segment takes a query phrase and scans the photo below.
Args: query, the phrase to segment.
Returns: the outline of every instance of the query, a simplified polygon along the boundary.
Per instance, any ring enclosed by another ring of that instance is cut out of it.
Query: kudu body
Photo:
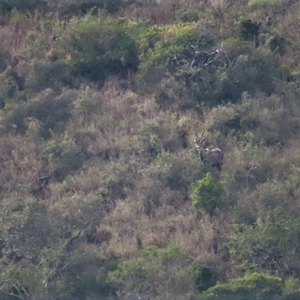
[[[212,167],[216,167],[220,172],[222,169],[223,161],[224,157],[224,153],[218,148],[212,149],[214,150],[204,149],[205,143],[206,145],[206,141],[203,137],[201,140],[198,139],[198,135],[196,134],[194,141],[195,146],[198,152],[200,153],[201,159],[203,161],[204,165],[209,165]],[[202,138],[203,134],[202,132]]]

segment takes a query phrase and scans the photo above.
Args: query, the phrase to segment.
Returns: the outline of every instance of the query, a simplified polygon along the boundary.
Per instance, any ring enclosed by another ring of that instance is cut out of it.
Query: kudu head
[[[194,143],[197,151],[201,151],[199,150],[204,149],[204,147],[206,143],[206,141],[204,137],[203,139],[204,131],[202,131],[201,136],[202,134],[202,138],[201,141],[198,137],[198,135],[196,132],[195,136]]]

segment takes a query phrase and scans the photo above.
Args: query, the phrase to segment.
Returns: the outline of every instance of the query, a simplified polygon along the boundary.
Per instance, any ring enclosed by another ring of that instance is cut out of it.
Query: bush
[[[259,34],[259,31],[261,24],[254,22],[248,19],[249,20],[245,20],[241,21],[241,25],[240,34],[241,39],[245,40],[246,41],[251,41],[256,40]]]
[[[192,205],[203,210],[208,214],[212,215],[217,207],[223,206],[223,201],[222,197],[224,193],[223,187],[221,183],[216,181],[212,176],[211,173],[207,173],[205,178],[197,181],[191,184],[193,190],[193,194],[190,196],[193,201]]]
[[[239,264],[244,261],[248,261],[257,271],[268,271],[270,274],[282,276],[288,276],[294,269],[298,273],[294,265],[299,265],[299,255],[300,251],[299,246],[299,226],[300,222],[299,218],[290,217],[288,219],[280,214],[281,209],[275,209],[268,213],[268,218],[264,221],[259,219],[254,227],[246,225],[240,225],[236,227],[236,236],[232,237],[228,245],[231,248],[232,260]]]
[[[149,92],[152,86],[160,82],[167,67],[170,62],[171,56],[173,54],[182,54],[187,45],[197,40],[197,33],[198,25],[195,23],[179,23],[172,25],[160,26],[156,25],[148,27],[142,26],[139,30],[139,34],[136,38],[136,42],[139,48],[141,54],[139,56],[140,61],[138,77],[140,88],[143,91]]]
[[[216,278],[214,274],[211,269],[206,267],[199,263],[195,262],[193,265],[192,269],[192,273],[194,278],[195,284],[197,288],[200,292],[202,292],[212,287],[217,283]]]
[[[23,80],[18,76],[16,72],[14,72],[10,67],[6,69],[6,71],[0,74],[0,109],[4,107],[7,103],[8,104],[13,101],[14,96],[15,97],[16,93],[19,89],[23,88]]]
[[[52,166],[52,169],[55,170],[55,176],[57,177],[64,178],[70,171],[75,170],[81,167],[82,165],[83,156],[78,150],[74,140],[72,137],[65,135],[67,136],[61,136],[59,141],[52,141],[54,140],[49,141],[47,145],[42,152],[42,156],[47,159]]]
[[[28,127],[25,121],[29,118],[34,118],[40,122],[39,135],[47,139],[51,137],[53,130],[59,132],[63,131],[65,125],[71,115],[71,103],[77,95],[75,91],[68,90],[59,95],[49,89],[39,94],[33,99],[26,103],[9,105],[4,110],[4,123],[7,128],[15,127],[20,132],[25,133]]]
[[[205,299],[210,300],[215,300],[219,299],[228,300],[267,300],[274,299],[271,297],[277,297],[282,295],[283,290],[284,286],[283,281],[281,278],[256,273],[247,274],[242,278],[233,279],[227,284],[223,284],[219,283],[215,286],[209,289],[204,293]]]
[[[233,135],[239,140],[245,139],[246,135],[251,132],[252,134],[251,142],[258,145],[264,142],[266,146],[279,145],[285,145],[296,136],[300,125],[297,114],[294,112],[298,109],[289,103],[287,106],[283,98],[276,95],[267,96],[260,94],[255,97],[250,97],[248,93],[243,93],[241,103],[222,105],[219,106],[206,113],[206,120],[207,124],[210,124],[208,130],[211,131],[219,130],[224,136]]]
[[[103,82],[107,76],[115,74],[123,76],[127,75],[128,70],[137,70],[138,60],[134,40],[129,36],[126,24],[126,19],[122,18],[114,19],[106,16],[104,12],[99,10],[95,16],[91,12],[84,17],[78,24],[68,29],[64,37],[63,42],[59,45],[61,53],[71,56],[69,62],[75,69],[75,71],[90,80]]]
[[[147,246],[142,252],[142,256],[138,258],[125,261],[120,263],[117,270],[109,273],[108,276],[110,283],[119,290],[121,296],[129,296],[134,294],[140,296],[146,295],[155,297],[156,296],[164,296],[166,293],[173,297],[184,296],[193,294],[193,286],[194,284],[190,274],[191,266],[191,258],[181,250],[179,246],[173,245],[169,245],[166,249],[161,249],[155,246]]]
[[[211,107],[228,102],[236,103],[240,101],[244,92],[246,92],[251,96],[255,96],[260,92],[264,93],[268,95],[279,93],[278,85],[287,86],[286,82],[288,77],[285,70],[278,67],[277,62],[273,55],[270,51],[259,49],[252,49],[249,45],[247,46],[240,44],[229,50],[228,55],[229,60],[225,63],[211,64],[206,67],[189,68],[187,65],[177,66],[173,69],[164,68],[164,76],[159,85],[159,89],[162,93],[158,99],[167,103],[178,103],[182,109],[195,109],[201,112],[200,108],[201,104]]]
[[[35,261],[41,250],[56,241],[59,233],[57,225],[58,225],[57,220],[54,216],[50,214],[44,204],[35,199],[12,199],[1,204],[1,208],[0,221],[2,225],[1,235],[2,247],[2,255],[12,261],[24,258]],[[52,222],[55,218],[56,222]]]
[[[71,66],[62,61],[58,61],[53,63],[51,62],[33,60],[33,61],[30,65],[29,73],[26,77],[25,87],[33,93],[38,93],[48,88],[60,93],[63,87],[74,87],[74,76],[72,76],[73,70]]]

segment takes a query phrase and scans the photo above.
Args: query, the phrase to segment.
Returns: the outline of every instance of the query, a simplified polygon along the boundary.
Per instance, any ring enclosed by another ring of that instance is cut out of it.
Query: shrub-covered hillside
[[[4,300],[115,300],[119,299],[156,300],[174,299],[179,300],[300,300],[300,75],[300,2],[295,0],[208,0],[204,1],[188,0],[0,0],[0,266],[0,298]],[[205,140],[207,149],[219,148],[225,154],[221,171],[210,166],[211,152],[197,151],[194,141],[196,135]]]

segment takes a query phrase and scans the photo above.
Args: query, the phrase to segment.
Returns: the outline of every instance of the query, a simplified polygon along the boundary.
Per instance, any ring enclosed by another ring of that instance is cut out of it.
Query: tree
[[[120,263],[117,270],[109,273],[108,278],[109,282],[119,291],[120,296],[135,296],[139,299],[147,294],[148,299],[155,297],[166,299],[175,297],[185,297],[193,294],[195,290],[194,279],[199,279],[199,273],[196,267],[192,271],[192,259],[176,245],[168,245],[166,249],[161,249],[156,246],[149,246],[142,250],[142,256],[135,259],[124,261]]]
[[[241,278],[233,279],[227,284],[222,284],[220,283],[204,292],[205,298],[207,300],[215,300],[219,299],[226,300],[266,300],[275,299],[274,296],[278,296],[282,295],[283,290],[284,286],[283,280],[280,278],[257,273],[250,273]]]
[[[212,216],[216,208],[223,205],[223,199],[222,197],[224,193],[224,189],[221,183],[217,181],[212,177],[211,173],[207,173],[205,178],[197,181],[191,184],[193,190],[193,194],[190,196],[193,201],[192,205],[203,210]]]

